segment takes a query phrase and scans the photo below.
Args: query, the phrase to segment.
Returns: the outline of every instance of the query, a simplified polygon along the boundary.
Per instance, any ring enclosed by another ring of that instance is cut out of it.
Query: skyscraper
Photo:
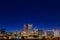
[[[26,25],[24,23],[24,27],[23,31],[26,32],[27,30],[26,29]]]
[[[26,25],[24,23],[23,33],[22,31],[22,36],[27,36],[27,34]]]
[[[28,35],[31,35],[32,33],[32,24],[28,24]]]

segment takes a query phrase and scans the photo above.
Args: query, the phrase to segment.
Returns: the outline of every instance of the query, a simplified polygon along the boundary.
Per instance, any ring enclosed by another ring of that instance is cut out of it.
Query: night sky
[[[15,1],[5,1],[7,0],[0,2],[0,29],[3,28],[4,28],[8,31],[13,31],[17,30],[22,31],[23,29],[23,25],[26,24],[30,24],[28,23],[33,24],[33,28],[37,27],[36,28],[47,30],[45,29],[52,29],[56,28],[60,29],[60,2],[56,0],[52,1],[53,0],[40,0],[42,1],[38,0],[29,0]]]

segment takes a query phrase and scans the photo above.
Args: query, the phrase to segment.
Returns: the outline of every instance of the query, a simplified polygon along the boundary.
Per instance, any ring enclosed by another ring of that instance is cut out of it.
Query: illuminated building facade
[[[17,31],[17,30],[13,32],[7,32],[3,29],[0,30],[0,39],[4,39],[2,38],[7,39],[9,39],[7,37],[9,37],[10,40],[11,38],[16,39],[21,39],[22,37],[26,38],[30,39],[28,38],[33,39],[33,38],[36,39],[37,38],[42,39],[42,37],[48,38],[53,37],[53,38],[56,37],[60,37],[59,30],[58,29],[50,30],[40,30],[37,28],[36,27],[33,31],[32,26],[32,24],[28,24],[28,32],[27,30],[27,26],[25,25],[24,24],[23,31],[21,32]]]
[[[32,35],[32,24],[28,24],[28,35]]]
[[[37,35],[38,37],[38,29],[35,29],[34,31],[34,35]]]
[[[15,39],[19,39],[20,35],[21,36],[19,31],[17,29],[14,33],[13,31],[12,37]],[[11,36],[10,37],[11,39]]]
[[[44,32],[44,36],[48,37],[47,36],[47,31],[49,30],[45,30]]]
[[[22,34],[21,32],[22,36],[27,36],[27,32],[26,27],[28,26],[24,25],[23,31]]]
[[[59,30],[55,28],[54,31],[54,37],[58,37],[59,35]]]

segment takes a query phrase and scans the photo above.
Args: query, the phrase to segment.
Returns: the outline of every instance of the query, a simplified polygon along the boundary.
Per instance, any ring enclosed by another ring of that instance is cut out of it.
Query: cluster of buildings
[[[38,28],[33,30],[32,27],[34,26],[32,24],[28,24],[28,30],[27,27],[24,23],[24,27],[22,32],[20,32],[17,30],[14,32],[6,32],[5,29],[1,29],[0,32],[0,39],[8,39],[6,38],[11,39],[21,39],[23,37],[27,39],[28,37],[28,39],[31,38],[29,39],[35,38],[39,38],[46,37],[44,38],[51,37],[60,37],[60,33],[58,29],[55,28],[54,30],[42,30],[38,29]]]

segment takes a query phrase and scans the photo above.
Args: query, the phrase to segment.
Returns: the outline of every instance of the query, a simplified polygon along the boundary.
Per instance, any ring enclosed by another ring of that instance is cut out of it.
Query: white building
[[[54,37],[59,37],[59,31],[60,30],[56,29],[54,31]]]
[[[31,35],[33,31],[32,30],[32,24],[28,24],[28,35]]]

